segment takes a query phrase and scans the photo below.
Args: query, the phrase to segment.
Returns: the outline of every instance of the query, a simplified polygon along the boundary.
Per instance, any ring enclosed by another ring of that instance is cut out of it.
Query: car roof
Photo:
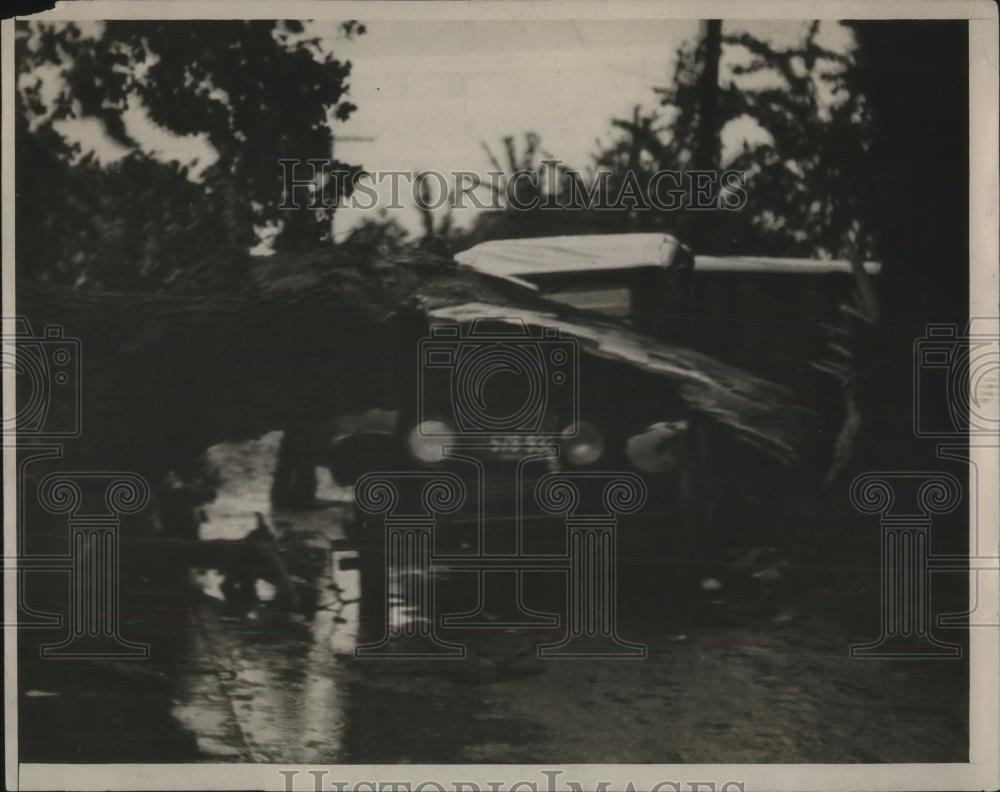
[[[455,255],[456,262],[484,273],[531,285],[524,280],[532,277],[577,272],[622,271],[653,267],[666,268],[679,264],[686,258],[682,252],[686,250],[675,237],[661,233],[583,235],[494,240],[481,243]],[[849,261],[783,257],[729,256],[711,256],[699,255],[694,257],[694,270],[705,272],[812,274],[852,272]],[[865,261],[864,268],[869,275],[879,275],[881,268],[879,262]]]
[[[786,257],[722,256],[696,255],[694,267],[696,272],[772,273],[795,274],[851,273],[850,261]],[[863,265],[866,273],[870,275],[880,275],[881,263],[872,261],[864,261]]]
[[[487,274],[517,280],[535,275],[551,275],[565,272],[630,270],[651,267],[669,267],[674,263],[682,247],[674,237],[659,233],[585,235],[496,240],[484,242],[455,255],[456,262]]]

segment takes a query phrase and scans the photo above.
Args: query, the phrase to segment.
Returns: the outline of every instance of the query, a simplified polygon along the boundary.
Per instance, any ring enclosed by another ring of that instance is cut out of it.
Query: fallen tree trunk
[[[57,324],[81,343],[82,434],[67,451],[93,465],[123,467],[157,475],[219,441],[252,437],[295,420],[321,421],[374,407],[395,407],[412,392],[418,343],[433,321],[520,320],[530,325],[556,327],[563,336],[578,340],[582,355],[621,362],[672,383],[684,406],[730,433],[735,440],[786,466],[800,461],[807,440],[809,416],[787,389],[690,350],[643,336],[621,323],[546,300],[527,289],[424,254],[374,262],[346,251],[326,251],[250,261],[251,284],[238,294],[197,297],[19,289],[17,312],[30,320],[37,334],[45,324]]]

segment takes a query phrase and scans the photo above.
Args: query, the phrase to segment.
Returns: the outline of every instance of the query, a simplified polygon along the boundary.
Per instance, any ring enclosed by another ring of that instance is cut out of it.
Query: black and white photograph
[[[468,792],[994,789],[999,786],[1000,548],[998,544],[998,48],[995,4],[948,2],[831,3],[61,2],[2,22],[5,756],[7,789],[442,790]]]

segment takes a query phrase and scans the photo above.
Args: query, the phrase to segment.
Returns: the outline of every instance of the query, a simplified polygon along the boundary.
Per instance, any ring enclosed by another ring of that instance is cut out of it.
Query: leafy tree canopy
[[[740,211],[691,212],[624,209],[592,211],[505,211],[483,213],[472,226],[473,239],[560,233],[587,233],[658,230],[674,233],[701,253],[839,257],[857,253],[872,256],[874,245],[863,204],[872,174],[867,157],[872,133],[863,93],[855,89],[854,55],[827,50],[818,42],[819,22],[813,22],[794,45],[783,49],[743,32],[722,36],[722,58],[733,63],[728,76],[716,89],[715,149],[719,148],[718,133],[729,123],[750,118],[763,133],[761,142],[750,143],[720,166],[745,172],[747,203]],[[647,195],[650,181],[658,170],[684,171],[705,165],[696,161],[701,136],[705,134],[701,109],[703,43],[692,42],[679,48],[672,84],[654,89],[660,104],[653,109],[636,106],[630,118],[611,119],[611,142],[599,144],[585,180],[592,185],[600,172],[606,174],[606,191],[615,196],[629,180]],[[538,173],[537,183],[545,183],[541,140],[529,133],[519,152],[512,137],[505,138],[506,165],[490,153],[492,166],[511,174],[521,169]]]
[[[309,247],[329,241],[332,210],[280,211],[283,184],[278,158],[329,158],[333,149],[333,123],[347,119],[356,108],[346,99],[351,63],[339,60],[296,21],[110,21],[86,29],[74,24],[21,23],[17,30],[18,106],[18,162],[25,172],[45,171],[46,179],[19,179],[19,269],[27,279],[124,287],[180,286],[188,269],[192,285],[204,281],[194,271],[209,266],[228,276],[226,264],[242,258],[265,228],[276,229],[275,248]],[[153,124],[176,136],[201,135],[214,150],[217,159],[195,178],[179,164],[159,162],[130,134],[125,115],[128,110],[143,110]],[[128,155],[106,168],[60,134],[60,121],[93,118]],[[339,28],[345,38],[364,33],[364,26],[350,21]],[[336,167],[356,171],[361,168],[341,163]]]

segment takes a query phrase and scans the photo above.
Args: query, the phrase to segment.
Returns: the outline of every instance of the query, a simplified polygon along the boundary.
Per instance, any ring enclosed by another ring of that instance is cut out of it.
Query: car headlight
[[[647,427],[641,432],[628,438],[626,442],[626,456],[635,467],[646,473],[666,473],[676,470],[682,462],[684,455],[685,438],[690,424],[685,420],[659,422]]]
[[[410,452],[417,460],[426,464],[436,464],[444,460],[445,456],[444,447],[454,441],[454,431],[446,422],[437,420],[426,420],[415,426],[409,433],[407,437],[407,446]]]
[[[591,465],[598,461],[604,453],[605,449],[604,439],[600,431],[593,425],[582,421],[577,427],[568,427],[563,431],[562,452],[565,460],[572,465],[581,467]]]

